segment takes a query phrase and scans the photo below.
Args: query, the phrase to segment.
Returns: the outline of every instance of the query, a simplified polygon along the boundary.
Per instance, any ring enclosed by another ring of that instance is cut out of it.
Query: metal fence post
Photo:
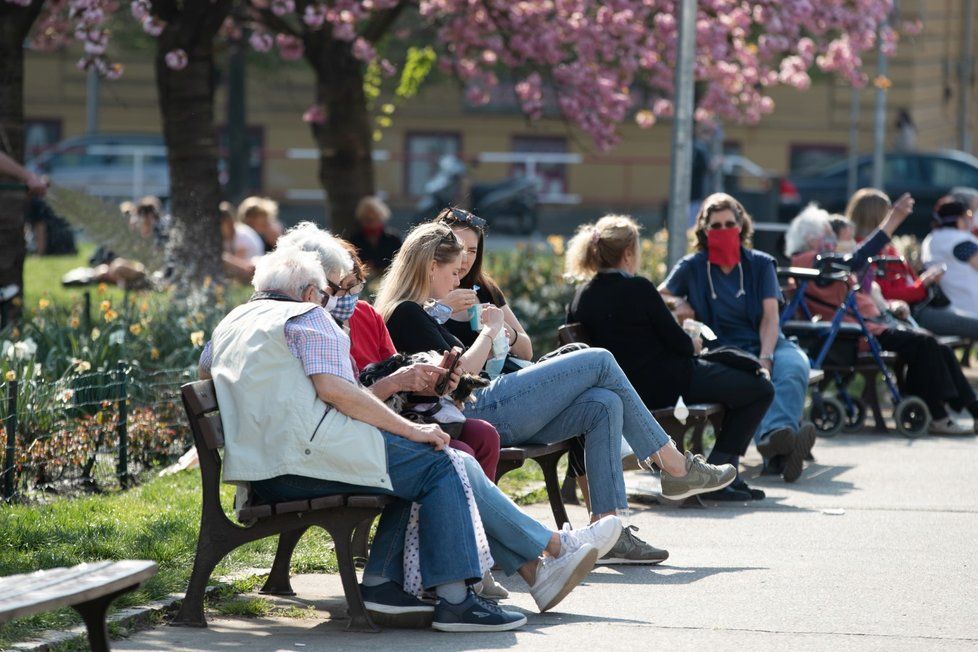
[[[118,461],[117,472],[120,484],[124,489],[129,487],[128,460],[128,439],[127,376],[124,362],[120,361],[117,364],[116,375],[119,391],[117,404],[118,418],[116,427],[118,439]]]
[[[90,333],[92,328],[91,309],[91,295],[90,291],[85,291],[83,294],[84,305],[83,316],[83,324],[86,333]]]
[[[13,498],[14,492],[15,443],[17,423],[17,407],[18,381],[14,380],[7,383],[7,399],[6,441],[5,455],[3,467],[3,481],[2,486],[3,498],[8,501]]]

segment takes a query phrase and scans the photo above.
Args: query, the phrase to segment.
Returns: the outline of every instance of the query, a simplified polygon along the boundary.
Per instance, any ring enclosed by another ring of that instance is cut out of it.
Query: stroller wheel
[[[902,399],[893,410],[897,429],[904,437],[915,438],[926,435],[931,423],[931,415],[924,401],[918,397],[910,396]]]
[[[866,404],[859,397],[850,397],[852,404],[852,414],[847,414],[843,428],[845,432],[857,432],[862,430],[864,425],[867,414]],[[845,404],[843,400],[843,406],[845,409]]]
[[[819,436],[824,437],[834,437],[841,431],[847,420],[845,408],[841,401],[832,396],[814,396],[809,415],[809,419],[815,426]]]

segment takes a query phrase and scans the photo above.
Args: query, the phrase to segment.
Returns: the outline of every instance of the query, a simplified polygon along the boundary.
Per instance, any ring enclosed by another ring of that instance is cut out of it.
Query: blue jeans
[[[522,565],[537,558],[547,546],[553,532],[524,512],[490,481],[475,458],[463,452],[456,451],[464,460],[467,473],[479,511],[493,557],[495,561],[507,575],[512,575]]]
[[[403,499],[385,508],[375,535],[365,572],[403,584],[403,557],[405,532],[410,512],[410,502],[420,502],[420,563],[424,586],[430,588],[448,583],[482,579],[473,526],[461,481],[446,453],[436,451],[431,447],[383,432],[386,445],[388,473],[392,484],[392,491],[300,476],[287,475],[252,483],[252,487],[259,496],[272,503],[344,493],[379,494],[393,495]]]
[[[648,458],[669,442],[670,438],[651,415],[611,354],[604,349],[592,348],[566,354],[496,378],[489,386],[475,393],[476,402],[465,407],[465,416],[489,421],[498,431],[503,445],[548,444],[567,440],[579,435],[585,435],[585,457],[593,514],[602,514],[627,507],[621,460],[621,439],[622,435],[640,459]]]
[[[799,428],[804,409],[804,405],[809,380],[810,362],[807,354],[795,344],[781,336],[774,352],[772,380],[775,391],[774,398],[754,436],[755,443],[760,443],[767,434],[777,429],[786,427],[795,430]]]

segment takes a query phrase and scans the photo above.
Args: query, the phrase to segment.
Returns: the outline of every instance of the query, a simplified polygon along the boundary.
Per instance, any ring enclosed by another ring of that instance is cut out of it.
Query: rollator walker
[[[913,438],[926,435],[931,422],[931,416],[925,402],[918,397],[901,395],[892,373],[883,360],[881,346],[858,311],[856,296],[862,286],[857,282],[851,282],[854,261],[851,256],[816,256],[815,263],[818,269],[791,267],[777,269],[779,277],[795,279],[797,290],[782,312],[780,322],[784,334],[797,336],[816,369],[823,369],[838,391],[838,398],[824,395],[824,386],[819,386],[813,393],[809,417],[821,436],[834,436],[842,430],[855,431],[861,429],[866,413],[866,407],[862,400],[850,395],[847,388],[857,369],[859,340],[863,337],[867,341],[872,358],[882,375],[893,402],[893,417],[898,431],[904,436]],[[816,320],[805,301],[805,292],[810,282],[824,287],[832,283],[844,283],[847,288],[845,299],[837,308],[829,324]],[[885,263],[892,259],[885,257],[876,257],[868,259],[868,267],[876,263]],[[809,321],[791,320],[799,311]],[[854,317],[856,324],[842,321],[847,316]]]

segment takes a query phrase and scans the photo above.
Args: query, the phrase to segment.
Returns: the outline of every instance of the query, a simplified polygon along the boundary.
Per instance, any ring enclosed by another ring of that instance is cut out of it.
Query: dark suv
[[[947,150],[938,152],[894,152],[886,154],[884,168],[884,191],[894,200],[904,192],[910,192],[916,201],[914,212],[899,230],[898,234],[912,234],[921,239],[929,233],[932,209],[936,201],[953,187],[960,186],[978,188],[978,158],[960,151]],[[791,175],[782,181],[779,215],[781,222],[788,222],[808,203],[814,201],[830,212],[843,212],[847,202],[848,163],[844,161],[824,167]],[[859,157],[857,188],[870,186],[872,175],[872,156]]]

